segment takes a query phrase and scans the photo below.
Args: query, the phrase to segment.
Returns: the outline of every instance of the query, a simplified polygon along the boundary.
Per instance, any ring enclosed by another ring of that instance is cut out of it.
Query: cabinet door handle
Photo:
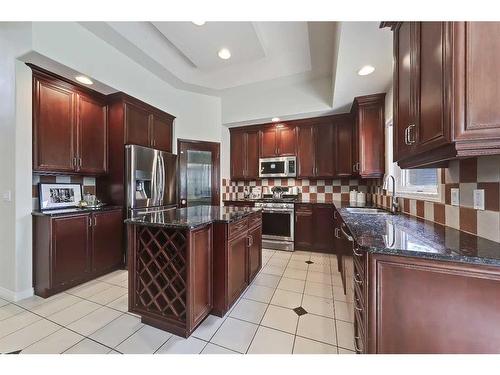
[[[356,277],[360,275],[357,273],[355,273],[354,276],[354,281],[358,284],[362,284],[362,280],[360,280]]]
[[[354,247],[353,246],[353,251],[354,255],[356,255],[358,257],[362,257],[363,254],[359,253],[356,252],[356,248]]]
[[[354,339],[354,344],[355,350],[357,353],[361,353],[361,351],[357,346],[357,341],[359,338],[359,336],[355,336]]]
[[[78,167],[77,166],[77,158],[75,157],[73,157],[73,159],[72,163],[74,168]]]
[[[92,227],[92,219],[89,215],[88,219],[88,223],[89,227]]]
[[[406,127],[405,129],[404,138],[405,138],[404,140],[406,145],[409,145],[408,140],[408,131],[409,127]]]
[[[340,228],[335,228],[335,237],[339,239],[340,238],[339,229]]]
[[[353,303],[355,309],[358,311],[363,311],[362,308],[359,308],[356,302],[359,302],[359,299],[357,298],[355,298],[354,303],[354,305]]]
[[[416,140],[414,136],[416,134],[410,130],[416,127],[416,125],[414,124],[410,124],[408,128],[408,144],[412,144],[415,143]],[[413,134],[413,138],[412,136]]]
[[[340,229],[342,233],[348,240],[348,241],[353,242],[354,242],[354,241],[353,237],[347,234],[344,229],[345,224],[343,222]]]
[[[333,216],[335,220],[337,217],[336,215],[337,213],[335,210],[334,213],[334,215]]]
[[[94,216],[94,224],[92,225],[96,226],[97,224],[96,216]]]
[[[360,164],[358,161],[356,164],[356,169],[359,173],[360,168]]]

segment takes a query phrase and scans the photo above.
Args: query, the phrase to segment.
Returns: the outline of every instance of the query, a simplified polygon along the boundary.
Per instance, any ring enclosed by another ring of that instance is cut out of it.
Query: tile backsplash
[[[32,174],[32,204],[33,210],[39,209],[38,186],[38,182],[47,183],[78,183],[82,185],[83,194],[96,194],[96,178],[94,177],[75,176],[59,175],[48,175]]]
[[[500,155],[450,161],[448,168],[442,170],[440,186],[442,192],[440,201],[427,201],[423,199],[399,198],[399,210],[405,214],[428,220],[491,240],[500,242]],[[389,208],[391,200],[386,191],[382,189],[383,183],[382,179],[360,179],[343,178],[330,180],[269,179],[263,179],[259,181],[232,181],[224,178],[222,188],[223,200],[242,199],[244,186],[299,186],[301,199],[330,202],[334,200],[349,201],[349,191],[353,189],[367,193],[367,201]],[[473,209],[473,189],[483,189],[485,194],[485,210]],[[460,192],[459,206],[451,205],[451,188],[458,188]]]

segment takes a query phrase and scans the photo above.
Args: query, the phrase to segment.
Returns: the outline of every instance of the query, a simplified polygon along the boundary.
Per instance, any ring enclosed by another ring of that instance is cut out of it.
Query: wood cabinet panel
[[[255,179],[259,178],[259,136],[258,131],[250,131],[246,133],[245,157],[246,169],[245,178],[250,179]]]
[[[315,126],[315,177],[333,178],[336,175],[335,166],[336,132],[333,124],[322,124]]]
[[[250,283],[255,277],[259,271],[262,265],[262,225],[257,226],[249,230],[248,235],[250,238],[250,244],[248,250],[248,265],[249,269],[248,274],[248,283]]]
[[[343,121],[336,124],[336,138],[335,157],[334,159],[336,163],[335,171],[337,176],[343,177],[344,176],[349,176],[353,174],[353,161],[352,157],[353,137],[353,126],[352,122],[348,121]]]
[[[315,154],[314,149],[315,145],[314,138],[314,129],[312,125],[306,125],[298,127],[297,132],[297,178],[306,178],[314,176],[315,166]]]
[[[127,102],[125,105],[125,121],[126,137],[125,144],[133,144],[146,147],[150,147],[150,132],[149,128],[150,120],[150,115],[147,110]]]
[[[246,162],[245,158],[246,142],[246,134],[243,132],[231,132],[230,137],[230,158],[231,179],[244,179],[246,174]]]
[[[496,269],[474,265],[474,266],[453,263],[414,259],[406,257],[395,257],[376,255],[371,260],[369,270],[373,284],[370,293],[370,297],[374,303],[372,311],[370,353],[496,353],[500,352],[500,329],[497,323],[500,318],[500,299],[490,297],[497,294],[500,287],[500,276]]]
[[[124,263],[123,240],[123,214],[120,209],[115,211],[111,211],[96,213],[92,214],[92,271],[99,273],[118,267]]]
[[[229,241],[228,246],[228,289],[229,303],[230,305],[239,297],[241,293],[248,285],[247,266],[247,254],[248,238],[246,230],[239,236]]]
[[[75,160],[76,148],[75,105],[76,95],[72,90],[62,87],[59,85],[34,76],[33,109],[33,170],[38,171],[72,172],[76,164]]]
[[[90,264],[89,241],[91,225],[89,215],[74,216],[57,218],[53,220],[52,236],[53,270],[52,275],[54,287],[61,287],[72,283],[79,280],[83,280],[90,271]]]
[[[294,126],[282,125],[282,127],[277,127],[278,138],[277,139],[278,144],[277,145],[277,156],[296,156],[296,141],[295,130],[296,130]]]
[[[190,295],[192,299],[191,304],[192,308],[190,316],[191,326],[194,327],[206,317],[212,308],[212,226],[207,227],[194,231],[190,234],[191,238],[191,244],[192,248],[191,255],[192,256],[191,280],[190,284],[192,289]]]
[[[260,154],[262,158],[269,157],[273,157],[277,155],[277,136],[276,129],[273,125],[273,127],[263,129],[260,133]]]
[[[310,205],[302,205],[295,204],[295,225],[294,229],[295,233],[295,248],[300,249],[312,249],[314,242],[314,224],[313,207]]]
[[[333,217],[334,209],[333,205],[322,205],[316,204],[314,207],[314,246],[315,250],[332,253],[334,253],[334,222]]]
[[[153,148],[167,152],[172,152],[173,118],[162,116],[156,113],[151,116],[151,138],[150,143]]]
[[[77,167],[77,171],[83,173],[102,174],[107,172],[108,145],[107,140],[107,104],[84,95],[78,95],[78,122],[77,126],[78,130],[78,149],[77,154],[80,159]]]

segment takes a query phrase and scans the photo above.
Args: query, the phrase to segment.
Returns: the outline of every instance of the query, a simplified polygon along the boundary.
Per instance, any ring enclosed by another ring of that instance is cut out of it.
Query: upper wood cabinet
[[[384,176],[385,166],[385,121],[384,117],[385,97],[385,93],[359,97],[355,97],[352,112],[355,119],[354,122],[355,129],[354,133],[356,137],[353,141],[358,143],[354,149],[356,153],[354,156],[355,163],[352,167],[361,178],[376,178]]]
[[[168,152],[172,152],[172,145],[173,123],[174,117],[167,114],[154,111],[151,107],[129,101],[125,101],[125,143],[138,145],[157,149]]]
[[[353,162],[352,158],[353,138],[353,125],[352,116],[338,122],[335,127],[336,133],[336,145],[335,149],[336,175],[340,177],[349,176],[353,175]]]
[[[265,157],[286,156],[295,156],[296,152],[296,146],[295,127],[293,126],[282,124],[276,124],[262,129],[260,133],[260,157],[265,158]]]
[[[230,129],[230,161],[231,179],[257,179],[259,174],[258,172],[259,154],[259,134],[258,130],[234,130]]]
[[[500,22],[397,22],[382,24],[392,28],[394,32],[394,156],[400,166],[406,168],[444,165],[447,161],[455,158],[500,153],[500,110],[497,104],[500,81],[498,66],[500,62],[500,41],[495,36],[500,34]]]
[[[107,133],[108,129],[107,114],[107,108],[105,97],[99,93],[83,89],[69,82],[62,78],[51,74],[30,64],[33,71],[33,170],[37,172],[60,173],[81,173],[97,175],[106,173],[108,160],[107,149]]]
[[[314,126],[311,124],[307,125],[297,127],[297,178],[307,178],[315,175],[315,135]]]

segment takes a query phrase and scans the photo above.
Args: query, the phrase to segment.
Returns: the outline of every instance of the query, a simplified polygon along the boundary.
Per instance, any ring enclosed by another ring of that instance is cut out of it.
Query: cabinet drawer
[[[233,238],[238,235],[248,230],[248,220],[249,219],[245,218],[234,223],[230,223],[228,227],[228,234],[229,238]]]
[[[248,219],[248,226],[249,228],[253,228],[257,226],[261,225],[262,221],[262,216],[261,212],[257,212],[257,213],[251,215]]]

